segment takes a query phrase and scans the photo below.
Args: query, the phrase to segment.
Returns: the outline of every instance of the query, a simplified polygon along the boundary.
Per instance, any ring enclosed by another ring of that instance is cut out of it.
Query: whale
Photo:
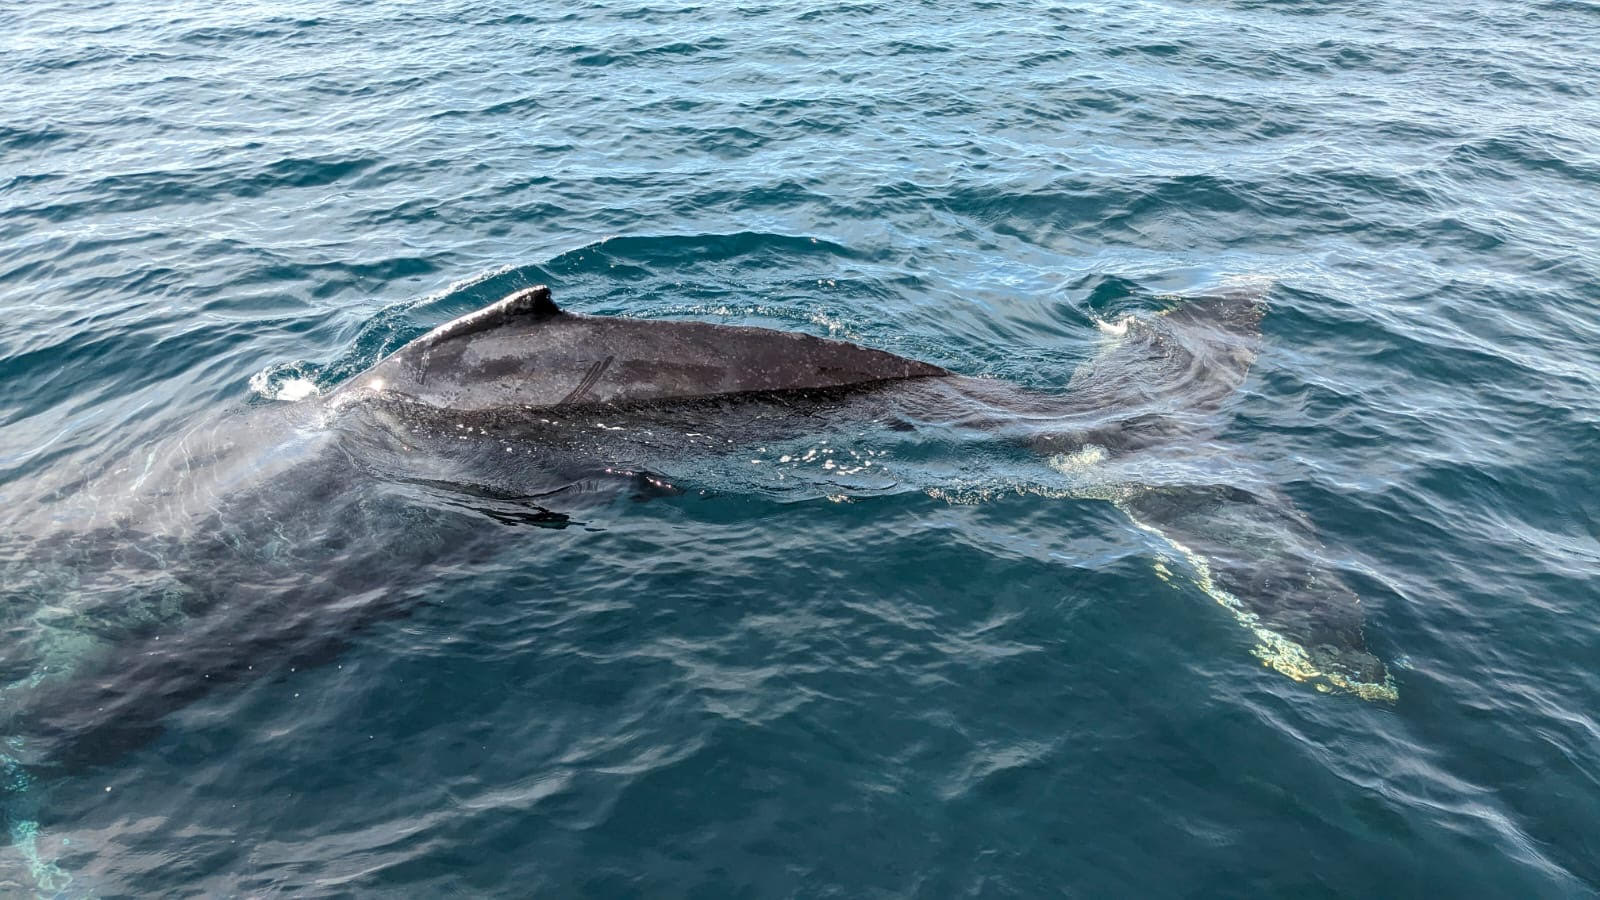
[[[315,399],[260,409],[192,429],[105,478],[72,486],[80,513],[57,503],[48,523],[17,524],[0,556],[11,596],[12,633],[33,635],[7,652],[0,710],[5,732],[28,736],[14,761],[35,771],[100,765],[160,734],[163,719],[223,684],[329,661],[371,622],[410,615],[439,577],[504,550],[506,529],[577,526],[612,494],[663,502],[695,485],[696,471],[785,440],[870,427],[885,435],[980,433],[1018,449],[1065,485],[1060,496],[1112,503],[1149,539],[1153,568],[1164,578],[1185,580],[1241,626],[1261,663],[1293,679],[1379,701],[1396,698],[1393,675],[1367,644],[1364,607],[1309,517],[1270,479],[1236,477],[1249,449],[1227,441],[1228,408],[1260,353],[1266,289],[1256,284],[1172,299],[1161,312],[1096,322],[1100,349],[1055,392],[967,374],[881,349],[804,333],[699,321],[582,314],[559,308],[547,286],[536,284],[437,326]],[[1231,461],[1219,470],[1168,464],[1194,455]],[[70,581],[72,604],[31,601]]]
[[[328,400],[334,409],[355,406],[389,412],[391,426],[407,431],[440,417],[484,436],[517,436],[549,449],[572,443],[560,420],[603,417],[613,459],[631,435],[645,430],[655,441],[612,470],[631,471],[698,435],[717,447],[741,446],[817,429],[818,419],[958,425],[1003,433],[1064,468],[1213,441],[1221,425],[1220,412],[1245,379],[1259,351],[1265,303],[1262,285],[1247,283],[1201,297],[1186,298],[1160,315],[1101,324],[1109,349],[1079,368],[1061,394],[1030,390],[997,379],[975,378],[890,352],[801,333],[702,322],[582,315],[559,309],[546,285],[529,287],[432,330],[339,387]],[[1143,483],[1126,480],[1084,484],[1081,496],[1108,498],[1140,528],[1161,540],[1201,587],[1257,638],[1254,651],[1264,664],[1295,679],[1376,699],[1392,699],[1396,690],[1387,668],[1366,646],[1361,599],[1330,563],[1312,522],[1272,484]]]

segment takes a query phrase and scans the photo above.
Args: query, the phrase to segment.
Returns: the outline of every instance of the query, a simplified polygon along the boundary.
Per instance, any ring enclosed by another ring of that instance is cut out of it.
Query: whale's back
[[[550,301],[548,289],[540,287],[522,291],[441,327],[402,348],[341,388],[336,403],[366,396],[380,396],[429,407],[469,413],[513,409],[537,411],[597,404],[643,404],[762,392],[837,389],[902,379],[949,375],[941,368],[883,351],[809,335],[711,323],[578,315],[561,311]]]

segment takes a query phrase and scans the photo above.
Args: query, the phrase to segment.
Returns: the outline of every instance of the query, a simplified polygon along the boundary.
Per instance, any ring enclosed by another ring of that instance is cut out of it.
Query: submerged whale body
[[[158,731],[162,718],[222,683],[329,658],[366,622],[408,614],[433,580],[504,544],[503,532],[481,522],[562,527],[594,479],[624,482],[640,495],[673,492],[674,467],[690,457],[714,459],[739,448],[868,421],[890,432],[965,428],[1028,449],[1075,478],[1073,496],[1109,500],[1162,543],[1164,554],[1251,633],[1262,662],[1294,678],[1375,698],[1393,698],[1393,681],[1364,641],[1361,602],[1326,560],[1310,522],[1272,485],[1161,478],[1122,463],[1216,443],[1225,402],[1243,381],[1257,354],[1263,305],[1260,290],[1238,289],[1186,300],[1164,314],[1109,324],[1106,350],[1078,370],[1062,394],[1034,391],[846,342],[759,328],[575,314],[557,308],[547,288],[535,286],[433,329],[313,403],[295,404],[186,434],[167,450],[167,471],[141,474],[123,512],[8,552],[13,559],[60,553],[84,595],[103,595],[73,620],[95,623],[44,649],[11,654],[54,673],[0,699],[10,715],[8,732],[36,736],[27,764],[88,765],[114,757]],[[66,643],[85,647],[70,664],[40,663]],[[363,539],[398,522],[407,530],[395,540]],[[376,484],[370,495],[351,500],[348,484]],[[265,476],[289,471],[292,459],[292,491]]]

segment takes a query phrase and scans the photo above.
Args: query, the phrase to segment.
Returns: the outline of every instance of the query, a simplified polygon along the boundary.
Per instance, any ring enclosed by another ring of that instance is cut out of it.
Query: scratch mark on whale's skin
[[[602,360],[597,361],[589,370],[576,388],[555,405],[558,407],[570,406],[581,403],[600,378],[615,359],[615,355],[608,355]]]

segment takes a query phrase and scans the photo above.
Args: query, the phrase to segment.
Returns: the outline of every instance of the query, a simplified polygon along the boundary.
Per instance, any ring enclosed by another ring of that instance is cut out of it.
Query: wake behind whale
[[[1249,457],[1219,441],[1227,404],[1256,359],[1264,304],[1260,288],[1235,288],[1181,300],[1168,312],[1108,324],[1105,351],[1080,369],[1063,393],[1034,392],[996,379],[972,378],[884,351],[807,335],[689,321],[655,321],[566,313],[538,286],[433,329],[317,401],[272,407],[197,428],[107,477],[64,488],[44,519],[14,522],[0,562],[7,570],[12,644],[6,656],[5,733],[24,736],[15,757],[35,771],[100,764],[150,738],[168,715],[222,684],[330,659],[367,623],[409,614],[444,574],[500,554],[528,526],[563,528],[603,514],[618,497],[646,498],[697,488],[791,499],[918,490],[955,499],[970,499],[970,488],[907,462],[934,445],[987,448],[1031,458],[1058,496],[1109,500],[1167,547],[1165,556],[1247,628],[1264,663],[1294,678],[1376,699],[1395,697],[1392,678],[1364,642],[1361,602],[1328,562],[1311,524],[1275,486],[1187,460]]]

